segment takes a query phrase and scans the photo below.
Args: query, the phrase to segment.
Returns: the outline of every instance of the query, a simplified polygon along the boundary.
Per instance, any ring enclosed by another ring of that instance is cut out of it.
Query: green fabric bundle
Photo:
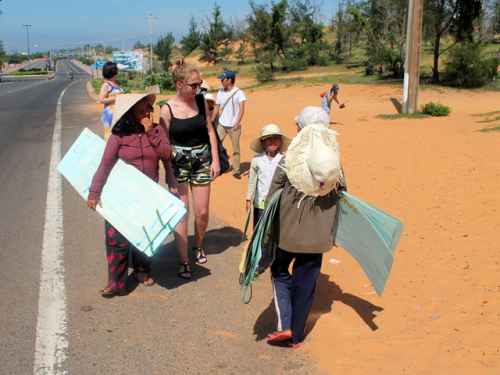
[[[279,220],[275,220],[279,212],[279,206],[282,189],[278,189],[273,195],[262,216],[259,220],[253,233],[247,248],[243,253],[240,266],[240,281],[242,301],[247,304],[250,302],[252,295],[252,283],[256,277],[265,271],[271,264],[274,259],[276,249],[278,245],[279,235]]]

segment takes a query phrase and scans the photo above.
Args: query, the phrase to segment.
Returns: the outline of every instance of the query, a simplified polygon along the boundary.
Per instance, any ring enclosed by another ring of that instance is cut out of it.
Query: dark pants
[[[275,306],[278,319],[278,330],[282,331],[291,329],[293,337],[293,343],[299,343],[303,341],[304,335],[305,325],[312,306],[316,283],[319,276],[322,262],[322,254],[291,253],[282,249],[278,248],[271,269],[274,297]],[[292,274],[289,273],[289,266],[294,259]]]
[[[258,208],[254,208],[253,211],[253,229],[255,230],[257,223],[262,215],[263,215],[265,210],[263,209]]]
[[[105,233],[106,255],[108,266],[108,283],[107,287],[117,291],[126,291],[126,281],[128,274],[128,269],[130,265],[136,272],[141,272],[150,273],[150,261],[148,257],[137,249],[115,228],[105,220]]]

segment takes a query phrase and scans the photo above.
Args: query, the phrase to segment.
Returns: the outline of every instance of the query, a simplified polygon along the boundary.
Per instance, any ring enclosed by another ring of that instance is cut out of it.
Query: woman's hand
[[[170,186],[169,189],[170,193],[177,197],[179,197],[179,193],[177,187],[178,186]]]
[[[171,178],[167,180],[169,181],[167,182],[170,193],[176,196],[177,197],[179,197],[179,193],[178,184],[174,177]]]
[[[87,207],[95,211],[97,206],[98,205],[102,207],[102,205],[99,198],[97,199],[90,199],[90,197],[87,201]]]
[[[215,162],[212,162],[210,168],[211,176],[212,180],[215,180],[220,174],[220,164],[217,160],[217,162],[213,161]]]
[[[245,202],[245,208],[247,212],[250,208],[251,206],[251,201],[247,199]]]
[[[144,117],[140,122],[144,127],[146,132],[155,126],[157,125],[153,123],[153,121],[148,117]]]

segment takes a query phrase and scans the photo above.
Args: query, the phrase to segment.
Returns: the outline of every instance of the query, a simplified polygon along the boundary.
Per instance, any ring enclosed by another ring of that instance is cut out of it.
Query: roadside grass
[[[500,124],[499,126],[483,128],[478,131],[480,132],[498,132],[496,131],[500,132]]]
[[[256,82],[241,88],[253,91],[267,88],[288,87],[300,85],[303,86],[313,86],[336,83],[341,84],[393,84],[402,82],[399,80],[384,79],[374,75],[369,76],[358,74],[344,74],[341,73],[337,74],[325,74],[317,76],[295,76],[289,77],[283,76],[279,76],[271,81],[264,83],[260,83]]]
[[[410,119],[420,119],[432,117],[430,115],[420,112],[414,112],[416,113],[408,114],[399,113],[393,114],[380,114],[375,117],[386,120]]]
[[[23,76],[42,75],[47,75],[49,72],[45,70],[21,70],[10,73],[9,75],[18,76]]]
[[[490,112],[474,114],[471,116],[481,118],[475,123],[483,123],[481,124],[496,122],[496,121],[500,121],[500,111],[494,111]]]
[[[500,72],[497,76],[496,80],[489,84],[484,87],[485,90],[492,91],[500,91]]]
[[[479,123],[489,123],[497,121],[500,121],[500,116],[495,116],[497,117],[487,118],[476,122]]]
[[[100,91],[103,80],[101,79],[91,79],[90,81],[91,85],[94,90],[94,91],[97,95]]]
[[[487,117],[497,115],[497,114],[500,115],[500,111],[491,111],[493,112],[480,113],[471,115],[474,117]]]
[[[475,122],[477,123],[484,124],[488,124],[500,121],[500,111],[490,111],[492,112],[479,113],[471,115],[474,117],[480,118],[481,119]],[[480,132],[495,132],[500,131],[500,125],[496,126],[492,124],[493,125],[477,130]]]

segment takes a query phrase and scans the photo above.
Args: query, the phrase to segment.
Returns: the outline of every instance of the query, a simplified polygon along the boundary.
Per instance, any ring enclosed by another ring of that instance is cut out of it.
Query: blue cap
[[[227,78],[230,79],[234,79],[236,77],[236,73],[234,71],[226,70],[218,77],[221,80],[223,80]]]

